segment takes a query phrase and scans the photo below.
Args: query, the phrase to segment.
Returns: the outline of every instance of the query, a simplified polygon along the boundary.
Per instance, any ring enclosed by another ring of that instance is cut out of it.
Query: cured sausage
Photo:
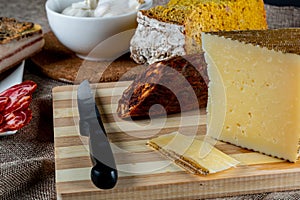
[[[118,103],[117,113],[120,118],[130,118],[146,117],[164,114],[164,113],[169,114],[195,109],[206,106],[208,94],[207,87],[208,78],[206,65],[203,54],[193,54],[195,55],[180,56],[176,56],[166,60],[154,63],[148,66],[133,82],[123,93]],[[157,104],[162,106],[152,106]]]
[[[1,125],[4,119],[4,118],[0,113],[0,125]]]
[[[15,85],[0,93],[0,132],[12,131],[17,130],[28,124],[32,118],[32,112],[29,107],[32,99],[32,93],[36,90],[37,86],[36,82],[30,81],[25,81],[21,83],[16,85]]]
[[[4,110],[5,107],[9,100],[9,98],[7,97],[1,97],[0,95],[0,113],[3,109]]]
[[[17,130],[28,124],[32,118],[32,113],[30,109],[25,109],[27,110],[21,110],[8,114],[5,119],[5,122],[2,127],[0,125],[0,133],[6,131],[10,131]]]

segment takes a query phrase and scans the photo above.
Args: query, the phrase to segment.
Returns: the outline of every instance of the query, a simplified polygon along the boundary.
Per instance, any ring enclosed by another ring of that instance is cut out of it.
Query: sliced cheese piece
[[[204,175],[219,172],[225,170],[237,165],[239,162],[233,158],[227,155],[203,140],[195,139],[192,137],[183,135],[177,132],[175,132],[170,134],[164,135],[154,138],[147,142],[148,145],[158,151],[176,164],[184,169],[189,172],[195,174],[200,174]],[[200,153],[202,147],[209,149],[209,153],[202,156]]]
[[[272,163],[287,162],[281,159],[276,158],[269,156],[256,152],[248,152],[250,153],[245,153],[233,154],[229,155],[240,162],[239,165],[252,165],[263,164]]]
[[[298,158],[300,131],[300,42],[300,29],[280,29],[276,30],[252,31],[239,31],[210,33],[202,34],[203,48],[205,52],[205,58],[208,65],[209,84],[209,88],[208,92],[209,96],[207,109],[208,115],[208,129],[207,134],[215,138],[246,148],[261,152],[265,154],[295,162]]]

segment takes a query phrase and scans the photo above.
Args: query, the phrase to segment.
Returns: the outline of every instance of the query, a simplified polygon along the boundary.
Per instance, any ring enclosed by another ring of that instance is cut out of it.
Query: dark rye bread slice
[[[120,118],[130,118],[146,117],[158,115],[175,113],[196,109],[200,107],[205,107],[207,102],[207,86],[208,78],[206,69],[206,65],[203,54],[192,54],[194,55],[176,56],[166,60],[154,63],[148,66],[146,70],[139,75],[133,82],[123,93],[121,98],[118,103],[117,113]],[[157,104],[162,106],[152,106]]]
[[[43,35],[41,26],[37,24],[30,22],[22,22],[18,21],[14,18],[0,17],[0,73],[1,73],[7,70],[23,60],[29,57],[38,51],[43,47],[44,43]]]

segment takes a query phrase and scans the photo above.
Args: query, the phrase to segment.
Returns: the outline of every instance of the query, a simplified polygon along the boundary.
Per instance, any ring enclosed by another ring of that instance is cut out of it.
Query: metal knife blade
[[[94,184],[99,188],[104,189],[109,189],[113,188],[116,184],[118,178],[118,174],[113,154],[102,122],[100,113],[96,105],[94,97],[88,81],[86,80],[79,85],[77,92],[77,99],[80,122],[79,120],[80,135],[85,136],[89,136],[89,146],[91,159],[94,165],[91,170],[91,179]]]

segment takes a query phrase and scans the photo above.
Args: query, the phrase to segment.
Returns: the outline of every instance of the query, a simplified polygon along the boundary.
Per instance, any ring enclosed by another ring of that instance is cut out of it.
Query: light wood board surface
[[[116,187],[110,190],[101,190],[95,187],[90,180],[90,173],[91,163],[88,151],[87,138],[79,136],[78,126],[77,93],[77,85],[60,86],[53,89],[53,104],[54,126],[56,178],[56,187],[58,199],[134,199],[194,199],[220,197],[244,194],[300,189],[300,162],[292,163],[269,157],[225,143],[220,142],[216,143],[217,148],[241,161],[241,165],[220,173],[203,176],[198,176],[187,173],[147,146],[146,141],[153,137],[176,131],[181,131],[198,137],[206,133],[206,118],[204,110],[171,115],[166,118],[157,118],[150,120],[126,121],[119,119],[116,115],[117,102],[123,92],[131,82],[109,83],[92,84],[92,87],[95,91],[96,100],[98,107],[101,111],[104,124],[108,134],[115,157],[119,174],[119,179]]]

